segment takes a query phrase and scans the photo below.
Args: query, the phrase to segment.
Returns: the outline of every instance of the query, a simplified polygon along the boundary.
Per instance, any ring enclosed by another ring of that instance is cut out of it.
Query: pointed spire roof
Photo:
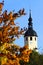
[[[33,30],[33,26],[31,14],[31,9],[29,12],[29,17],[28,22],[29,20],[28,26],[28,30],[25,32],[24,37],[27,36],[36,36],[37,38],[37,34],[36,31]]]
[[[31,9],[29,12],[29,17],[28,21],[32,21],[31,13]]]
[[[29,28],[33,28],[32,20],[31,13],[31,9],[29,12],[29,17],[28,22],[29,20],[28,27]]]

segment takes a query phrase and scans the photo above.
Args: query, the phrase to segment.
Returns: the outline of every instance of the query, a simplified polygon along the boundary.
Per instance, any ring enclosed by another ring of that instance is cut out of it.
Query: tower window
[[[32,41],[32,37],[30,37],[31,42]]]
[[[35,39],[36,41],[36,36]]]
[[[26,42],[28,39],[28,37],[26,37]]]

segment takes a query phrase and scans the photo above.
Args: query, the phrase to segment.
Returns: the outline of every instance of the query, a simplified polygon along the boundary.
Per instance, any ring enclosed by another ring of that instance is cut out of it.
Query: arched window
[[[26,42],[28,39],[28,37],[26,37]]]
[[[32,41],[32,37],[30,37],[31,42]]]
[[[35,40],[36,42],[36,38],[35,36]]]

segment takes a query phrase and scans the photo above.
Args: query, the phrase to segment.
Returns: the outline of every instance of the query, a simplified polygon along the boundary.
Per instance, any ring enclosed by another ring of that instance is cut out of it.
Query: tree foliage
[[[18,11],[17,13],[13,12],[8,13],[8,11],[6,10],[1,14],[0,15],[0,43],[4,43],[7,42],[7,43],[11,42],[15,40],[15,37],[19,37],[20,34],[22,34],[23,30],[22,31],[20,30],[19,32],[19,26],[16,26],[15,22],[14,21],[19,17],[23,15],[25,15],[24,8],[23,9]],[[3,5],[2,2],[1,4]],[[1,6],[1,8],[2,8],[2,7]]]
[[[20,60],[24,60],[22,61],[27,62],[29,61],[29,56],[32,51],[30,50],[28,50],[28,46],[25,46],[22,48],[14,44],[13,45],[13,41],[15,41],[17,36],[18,39],[19,35],[20,35],[25,31],[23,30],[19,30],[19,25],[18,27],[15,23],[15,20],[23,15],[25,15],[26,14],[24,8],[20,10],[16,13],[14,12],[9,12],[9,14],[7,10],[6,9],[3,13],[2,9],[4,4],[4,0],[1,4],[0,2],[0,64],[3,65],[20,65]]]
[[[40,52],[32,51],[32,53],[30,55],[30,59],[28,63],[25,65],[43,65],[43,54],[38,53]]]
[[[40,53],[33,50],[29,57],[30,57],[29,60],[29,62],[26,62],[22,60],[20,60],[20,65],[43,65],[43,54],[40,54]]]

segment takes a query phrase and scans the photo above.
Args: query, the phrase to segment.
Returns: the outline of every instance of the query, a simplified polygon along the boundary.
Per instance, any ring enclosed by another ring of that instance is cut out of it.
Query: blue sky
[[[21,17],[16,20],[15,21],[16,24],[18,22],[20,27],[23,28],[23,27],[27,27],[28,25],[29,11],[31,9],[33,21],[33,26],[35,31],[37,32],[38,36],[38,47],[40,52],[43,52],[42,49],[43,51],[43,0],[4,0],[5,2],[4,3],[3,12],[6,8],[8,11],[9,12],[13,10],[15,10],[15,12],[19,11],[20,9],[25,8],[25,13],[26,11],[27,15]],[[24,44],[24,37],[22,36],[21,35],[20,39],[16,40],[15,43],[20,46],[23,46]],[[0,0],[1,3],[2,0]]]

